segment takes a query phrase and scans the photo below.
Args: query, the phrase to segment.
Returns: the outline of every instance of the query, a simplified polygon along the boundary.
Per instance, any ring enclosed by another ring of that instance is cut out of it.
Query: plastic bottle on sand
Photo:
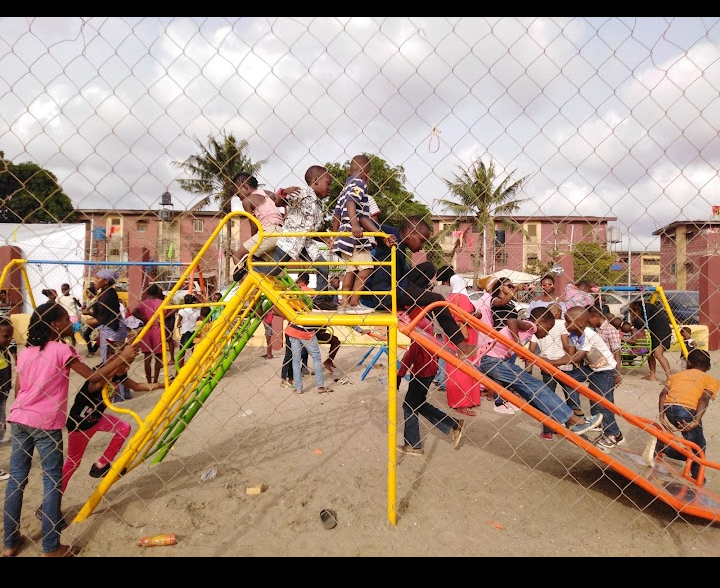
[[[177,539],[176,534],[172,533],[166,533],[153,536],[144,537],[140,540],[138,544],[144,547],[160,546],[177,545]]]

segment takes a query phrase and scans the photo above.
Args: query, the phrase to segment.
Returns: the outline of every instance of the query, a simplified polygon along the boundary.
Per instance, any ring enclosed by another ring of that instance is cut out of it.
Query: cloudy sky
[[[1,17],[0,22],[0,149],[13,162],[33,161],[54,172],[77,208],[157,209],[164,190],[172,192],[176,210],[188,208],[198,199],[178,188],[179,169],[171,164],[198,152],[197,142],[225,132],[249,141],[252,161],[266,161],[257,177],[270,188],[299,183],[309,164],[346,161],[359,152],[377,153],[391,165],[405,167],[408,189],[440,215],[438,200],[449,197],[444,181],[477,160],[493,161],[501,177],[525,178],[523,214],[614,216],[624,235],[632,233],[632,250],[660,248],[651,232],[678,219],[709,220],[713,204],[720,204],[720,28],[717,17],[648,17],[644,18],[296,17]]]

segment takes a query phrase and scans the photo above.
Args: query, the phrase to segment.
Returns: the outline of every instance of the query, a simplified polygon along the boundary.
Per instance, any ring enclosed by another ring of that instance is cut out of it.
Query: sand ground
[[[388,514],[388,406],[386,356],[362,382],[360,361],[367,348],[341,347],[337,362],[339,368],[333,394],[317,395],[313,376],[306,376],[306,393],[299,396],[279,386],[281,359],[262,360],[263,347],[246,347],[167,457],[159,464],[142,463],[116,483],[87,520],[69,525],[62,539],[82,546],[81,557],[102,556],[178,557],[183,556],[702,556],[720,556],[720,527],[709,521],[681,514],[564,439],[547,442],[539,439],[540,424],[523,412],[511,417],[496,414],[485,400],[474,418],[468,418],[467,433],[458,451],[448,438],[423,426],[425,457],[400,456],[397,465],[397,524],[391,524]],[[616,393],[616,403],[632,413],[654,418],[660,385],[642,380],[648,369],[624,370],[625,378]],[[107,433],[92,439],[82,465],[70,483],[62,505],[70,521],[99,482],[86,474],[109,440]],[[40,524],[32,514],[41,501],[40,467],[35,463],[26,493],[21,530],[31,539],[19,556],[39,555]],[[709,459],[720,458],[720,410],[711,404],[705,423]],[[166,532],[177,533],[178,545],[143,549],[136,544],[141,537]],[[140,393],[122,406],[147,415],[162,393]],[[620,420],[630,447],[642,451],[646,435]],[[323,529],[319,514],[324,507],[337,511],[338,524],[333,530]],[[720,494],[720,472],[710,471],[706,487]],[[0,444],[0,467],[8,468],[10,444]],[[245,488],[262,483],[267,489],[261,495],[248,496]],[[434,390],[430,399],[438,406],[447,407],[444,393]],[[140,358],[130,371],[136,380],[145,380]],[[202,474],[215,467],[216,478],[203,482]],[[680,368],[676,352],[670,355],[672,369]],[[711,373],[720,378],[720,370],[714,366]],[[80,387],[75,376],[71,391]]]

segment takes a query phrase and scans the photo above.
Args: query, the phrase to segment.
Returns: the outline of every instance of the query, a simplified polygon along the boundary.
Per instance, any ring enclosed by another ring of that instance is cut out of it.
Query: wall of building
[[[501,222],[496,223],[495,230],[505,230],[505,244],[497,242],[494,235],[489,234],[486,243],[487,259],[483,262],[482,257],[478,258],[479,273],[490,273],[502,269],[525,271],[529,257],[536,256],[542,264],[552,261],[552,255],[556,253],[562,254],[571,251],[573,246],[579,242],[597,242],[606,245],[607,233],[607,223],[617,219],[611,218],[579,217],[575,218],[561,217],[511,217],[514,221],[522,225],[525,231],[535,230],[535,236],[528,238],[524,232],[506,230]],[[442,241],[443,248],[458,273],[470,273],[474,271],[474,261],[478,246],[483,250],[482,233],[474,233],[472,223],[463,222]],[[451,225],[454,219],[448,216],[435,216],[433,220],[433,227],[436,235],[446,226]],[[459,241],[454,257],[450,257],[455,246]]]

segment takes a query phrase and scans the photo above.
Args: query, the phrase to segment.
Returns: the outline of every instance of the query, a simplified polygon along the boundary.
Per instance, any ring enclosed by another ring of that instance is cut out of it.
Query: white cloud
[[[227,132],[249,141],[251,158],[267,161],[259,175],[268,186],[300,181],[308,164],[344,161],[361,151],[370,151],[405,169],[409,189],[429,205],[446,196],[445,180],[478,157],[495,161],[498,172],[530,177],[522,190],[528,213],[618,216],[620,226],[652,247],[652,231],[679,218],[708,219],[719,189],[720,51],[715,40],[717,17],[578,18],[386,17],[133,17],[53,18],[7,17],[0,19],[0,147],[12,161],[34,161],[54,171],[67,193],[79,207],[156,208],[161,193],[169,188],[181,209],[198,200],[177,186],[179,170],[170,163],[198,152],[194,139]]]

